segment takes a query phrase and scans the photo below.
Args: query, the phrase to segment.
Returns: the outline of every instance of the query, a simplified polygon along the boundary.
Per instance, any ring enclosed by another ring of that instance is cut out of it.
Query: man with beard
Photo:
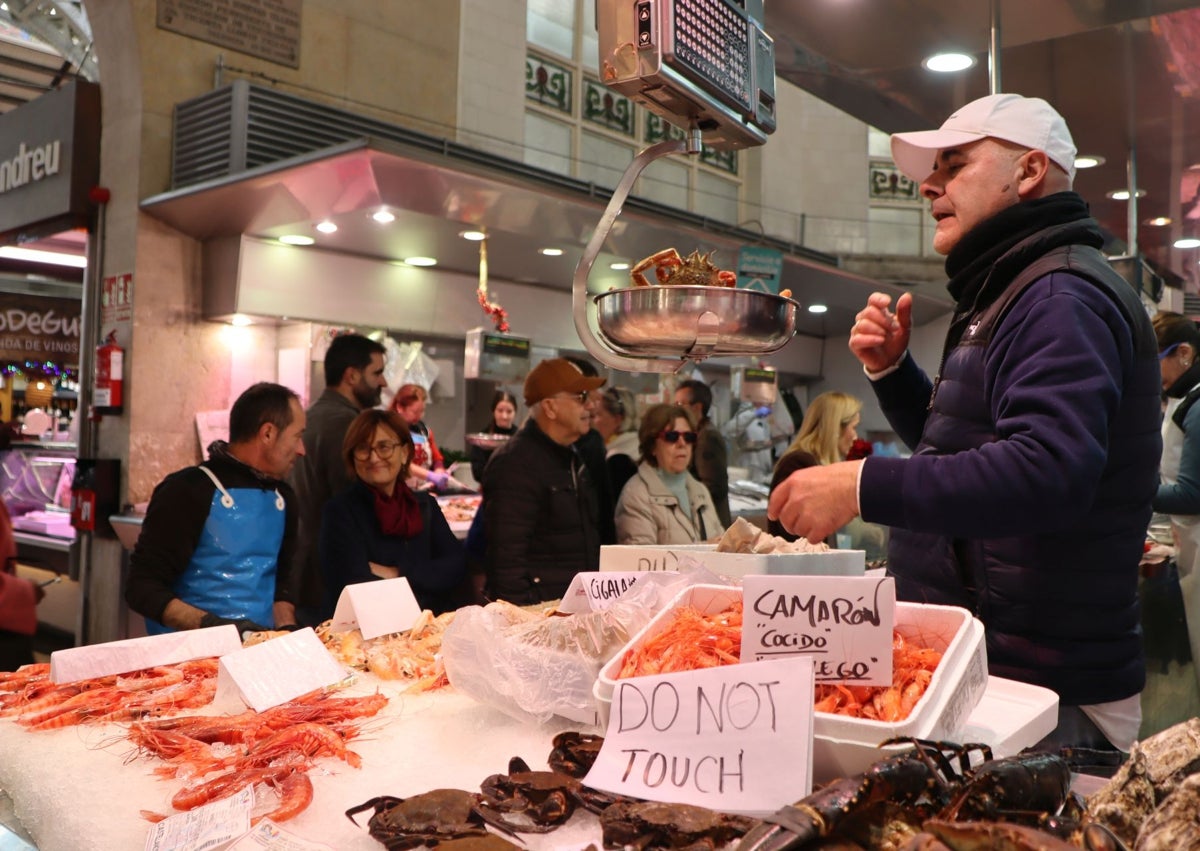
[[[522,606],[562,598],[576,572],[598,570],[600,521],[596,490],[576,444],[592,428],[588,399],[605,381],[604,377],[587,377],[580,367],[563,357],[541,361],[526,377],[523,396],[531,414],[519,431],[493,454],[485,468],[482,507],[486,529],[488,596]]]
[[[333,339],[324,357],[325,390],[307,411],[307,425],[304,435],[305,456],[295,465],[291,481],[300,505],[299,541],[301,554],[292,578],[291,590],[297,606],[297,620],[302,625],[315,626],[332,615],[325,603],[318,548],[321,517],[325,502],[352,483],[343,459],[342,444],[349,425],[361,411],[378,405],[386,382],[384,377],[385,351],[383,345],[357,334],[344,334]]]
[[[856,516],[891,527],[887,566],[900,600],[967,607],[985,623],[989,673],[1053,689],[1059,696],[1058,726],[1035,750],[1066,750],[1069,760],[1112,764],[1138,735],[1145,670],[1138,600],[1139,563],[1155,490],[1160,452],[1158,347],[1141,299],[1099,253],[1105,237],[1073,186],[1075,147],[1063,118],[1044,100],[997,93],[963,106],[938,129],[892,135],[893,158],[931,204],[934,249],[945,256],[949,291],[956,301],[937,376],[931,381],[909,353],[913,296],[873,293],[850,331],[849,347],[862,363],[885,417],[913,452],[910,458],[871,457],[799,470],[774,490],[767,513],[793,532],[818,541]]]

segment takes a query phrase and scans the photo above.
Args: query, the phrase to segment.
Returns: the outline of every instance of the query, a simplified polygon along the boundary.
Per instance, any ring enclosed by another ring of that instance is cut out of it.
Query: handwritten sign
[[[892,635],[895,613],[895,590],[892,578],[747,576],[742,583],[745,603],[741,658],[745,662],[802,654],[814,658],[815,681],[890,686],[892,682]]]
[[[235,695],[248,706],[260,712],[315,690],[336,684],[346,677],[347,671],[334,660],[310,627],[222,656],[218,671],[217,693],[214,703],[226,703]]]
[[[605,741],[584,782],[588,787],[655,801],[692,804],[728,812],[762,815],[807,796],[811,790],[813,700],[813,659],[798,655],[767,661],[617,681]]]
[[[346,631],[357,627],[365,640],[410,629],[422,610],[405,577],[395,578],[347,585],[343,590],[336,606],[332,621],[333,631]]]

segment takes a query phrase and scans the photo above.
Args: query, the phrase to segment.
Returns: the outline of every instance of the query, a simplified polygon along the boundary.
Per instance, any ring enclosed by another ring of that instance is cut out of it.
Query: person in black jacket
[[[487,574],[489,597],[527,605],[561,598],[576,573],[599,569],[600,518],[595,489],[575,444],[591,429],[591,416],[587,406],[589,395],[604,383],[603,377],[589,377],[567,359],[555,358],[539,363],[527,376],[523,394],[532,414],[516,435],[494,453],[485,471],[483,493],[487,543]]]
[[[518,430],[515,421],[517,405],[515,396],[507,390],[499,389],[494,392],[490,408],[491,414],[490,420],[481,433],[483,434],[512,436]],[[472,475],[477,483],[481,483],[485,466],[495,449],[471,444],[468,451]]]
[[[320,532],[320,559],[325,585],[325,617],[331,617],[340,594],[347,585],[385,578],[406,577],[419,604],[437,614],[455,606],[450,594],[466,576],[466,555],[433,497],[425,493],[415,493],[405,484],[413,454],[413,441],[406,423],[398,413],[372,409],[360,413],[348,428],[343,445],[343,460],[353,477],[353,483],[325,505]]]

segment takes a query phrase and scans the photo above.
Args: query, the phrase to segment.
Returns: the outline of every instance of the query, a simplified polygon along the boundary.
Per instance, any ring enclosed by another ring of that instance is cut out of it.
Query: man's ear
[[[269,443],[273,442],[277,436],[278,430],[276,426],[271,421],[261,425],[258,433],[258,437],[262,442]]]
[[[1051,165],[1049,158],[1044,151],[1036,150],[1031,150],[1026,152],[1018,159],[1019,173],[1018,193],[1022,198],[1033,197],[1043,188]]]

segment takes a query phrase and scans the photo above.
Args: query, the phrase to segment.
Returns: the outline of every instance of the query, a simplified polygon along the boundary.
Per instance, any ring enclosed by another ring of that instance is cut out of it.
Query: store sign
[[[762,291],[774,294],[779,293],[784,261],[783,253],[776,249],[760,246],[744,246],[739,250],[737,268],[738,286],[742,288]]]
[[[98,85],[76,80],[0,116],[0,194],[6,202],[0,205],[0,235],[17,231],[18,242],[22,233],[37,235],[86,225],[90,206],[88,193],[99,181],[100,99]]]
[[[80,300],[0,292],[0,362],[22,363],[26,360],[38,362],[50,361],[62,364],[77,364],[79,360],[80,316]]]

